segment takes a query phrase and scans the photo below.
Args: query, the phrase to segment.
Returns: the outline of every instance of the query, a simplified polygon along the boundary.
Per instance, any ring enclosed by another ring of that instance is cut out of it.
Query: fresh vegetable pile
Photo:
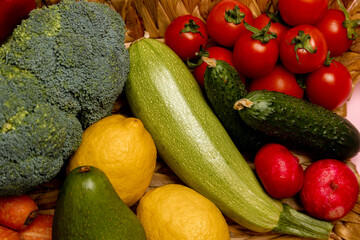
[[[175,18],[165,28],[163,42],[147,38],[136,39],[126,50],[124,44],[125,28],[123,19],[117,12],[102,4],[83,1],[64,0],[52,6],[35,9],[10,33],[4,31],[0,53],[0,196],[0,238],[17,239],[57,239],[61,240],[94,239],[155,239],[224,240],[233,237],[229,233],[230,221],[259,234],[287,234],[303,238],[328,239],[336,224],[353,210],[359,195],[359,186],[356,175],[345,163],[360,151],[360,133],[350,121],[332,111],[344,105],[350,96],[353,82],[349,70],[336,58],[347,52],[357,36],[358,20],[353,21],[339,0],[339,9],[328,9],[329,1],[280,0],[276,6],[268,5],[265,13],[255,16],[249,6],[234,0],[217,1],[210,10],[205,20],[188,14]],[[43,214],[35,200],[38,196],[37,188],[61,177],[51,215]],[[157,182],[154,173],[161,170],[163,163],[176,175],[164,186]],[[30,11],[13,16],[17,25]],[[126,105],[129,111],[112,113],[113,108]],[[302,157],[310,159],[306,168],[302,164]],[[300,209],[289,203],[291,199],[298,202]],[[117,98],[126,102],[113,106]],[[336,24],[337,32],[327,26]]]

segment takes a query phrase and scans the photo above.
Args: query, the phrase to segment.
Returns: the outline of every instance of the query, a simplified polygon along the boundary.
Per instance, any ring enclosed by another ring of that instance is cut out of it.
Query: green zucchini
[[[265,144],[270,141],[269,137],[260,131],[258,131],[247,125],[240,117],[237,110],[236,111],[233,107],[236,101],[244,97],[247,93],[245,86],[241,80],[241,78],[235,68],[225,61],[221,60],[210,59],[205,57],[202,58],[208,65],[205,72],[204,79],[205,92],[208,100],[215,114],[218,118],[239,150],[244,154],[245,153],[252,156]]]
[[[328,239],[333,224],[327,222],[316,220],[292,209],[269,197],[264,191],[256,177],[207,103],[201,90],[193,76],[186,66],[174,52],[163,43],[156,40],[144,38],[135,42],[129,47],[130,61],[130,71],[125,86],[125,94],[133,114],[141,120],[154,139],[159,155],[174,172],[184,183],[212,201],[227,216],[243,226],[257,232],[266,232],[273,231],[307,237]]]
[[[268,135],[276,138],[285,145],[305,152],[317,158],[332,158],[342,160],[353,157],[359,152],[360,146],[360,136],[359,132],[354,125],[345,118],[331,111],[302,99],[296,98],[282,93],[263,90],[256,90],[258,91],[249,92],[245,98],[239,100],[236,104],[236,108],[240,110],[239,113],[244,122],[256,129],[263,132]]]

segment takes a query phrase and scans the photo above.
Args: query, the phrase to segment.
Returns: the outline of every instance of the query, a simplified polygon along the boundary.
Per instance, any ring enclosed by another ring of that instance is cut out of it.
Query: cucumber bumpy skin
[[[264,144],[271,140],[263,133],[254,129],[246,124],[240,117],[237,111],[233,107],[234,103],[239,99],[246,96],[247,92],[239,74],[238,73],[235,68],[225,61],[221,60],[210,59],[203,56],[203,59],[208,65],[205,72],[204,79],[206,96],[214,112],[239,150],[244,154],[245,153],[253,156]]]
[[[184,183],[209,199],[227,216],[241,225],[257,232],[267,232],[274,231],[311,238],[328,239],[333,224],[308,217],[305,224],[299,223],[300,216],[305,217],[306,215],[296,211],[287,211],[287,207],[282,205],[280,201],[275,200],[266,194],[255,174],[244,159],[219,121],[216,117],[207,103],[198,84],[189,70],[177,55],[163,43],[153,39],[143,39],[133,42],[129,49],[131,66],[129,75],[125,85],[126,96],[133,114],[142,121],[145,127],[152,136],[156,145],[159,155],[174,172]]]
[[[256,90],[248,93],[246,97],[236,102],[234,108],[239,110],[240,117],[250,126],[263,132],[268,135],[276,138],[285,145],[304,152],[316,158],[332,158],[340,160],[344,160],[353,157],[359,152],[360,146],[360,136],[359,132],[354,125],[345,118],[331,111],[302,99],[300,99],[278,92],[263,90]]]

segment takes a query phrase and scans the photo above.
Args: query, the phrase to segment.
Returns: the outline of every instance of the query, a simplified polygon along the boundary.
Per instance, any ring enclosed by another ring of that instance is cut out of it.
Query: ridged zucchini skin
[[[354,125],[345,118],[331,111],[302,99],[296,98],[282,93],[263,90],[256,90],[258,91],[249,92],[245,99],[249,100],[253,105],[249,107],[246,107],[239,111],[240,117],[250,126],[261,131],[270,136],[275,137],[284,144],[297,149],[318,158],[332,158],[342,160],[353,157],[359,152],[360,146],[360,136],[359,132]]]
[[[204,75],[205,90],[207,98],[215,114],[218,118],[241,153],[245,153],[252,156],[265,144],[270,141],[270,138],[260,131],[256,130],[248,125],[242,120],[237,111],[233,107],[236,101],[246,96],[247,91],[236,69],[225,61],[209,59],[209,62]]]
[[[277,226],[281,221],[280,217],[284,212],[280,202],[269,197],[264,191],[253,172],[238,150],[225,130],[208,105],[201,90],[193,76],[186,66],[174,52],[163,43],[156,40],[144,38],[135,42],[129,47],[130,59],[130,71],[125,87],[125,93],[131,109],[134,115],[141,120],[154,139],[159,155],[181,180],[186,184],[210,200],[226,215],[238,223],[254,231],[261,232],[268,232],[274,229],[287,232],[287,228]],[[311,230],[311,234],[306,236],[327,237],[331,230],[326,222],[326,229],[321,226],[322,232],[319,236]],[[322,225],[324,222],[313,220]],[[295,233],[303,236],[304,234]]]

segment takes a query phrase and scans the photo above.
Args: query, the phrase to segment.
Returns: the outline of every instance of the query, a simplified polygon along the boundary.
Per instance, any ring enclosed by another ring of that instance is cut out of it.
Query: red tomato
[[[34,0],[1,0],[0,3],[0,43],[2,43],[12,32],[17,25],[20,24],[23,19],[28,18],[29,13],[34,9],[36,8],[36,4]]]
[[[304,24],[308,24],[312,25],[317,23],[321,19],[325,12],[328,8],[328,0],[279,0],[278,6],[280,14],[283,20],[288,24],[292,26],[295,26]]]
[[[313,72],[308,75],[305,81],[305,85],[306,87],[305,91],[308,98],[312,103],[322,106],[330,110],[334,110],[344,104],[349,97],[351,93],[352,87],[352,79],[349,71],[344,65],[337,61],[333,60],[329,66],[324,65],[319,69]]]
[[[174,19],[169,25],[166,30],[164,36],[165,44],[169,46],[182,60],[192,59],[192,58],[196,57],[196,52],[200,51],[201,47],[204,48],[207,44],[208,40],[208,36],[205,24],[202,20],[194,16],[190,15],[184,15]]]
[[[292,197],[300,190],[303,184],[303,178],[304,172],[302,167],[299,163],[298,158],[291,153],[287,148],[282,145],[273,143],[269,143],[260,148],[260,149],[256,154],[254,162],[256,171],[265,189],[269,194],[271,196],[275,198],[280,199]]]
[[[249,87],[249,91],[260,90],[265,89],[271,91],[283,92],[284,93],[299,98],[303,98],[304,90],[299,85],[296,80],[295,75],[287,70],[282,65],[278,64],[274,68],[270,73],[262,77],[253,79],[250,82]]]
[[[283,39],[281,40],[279,49],[280,59],[284,66],[290,71],[297,74],[308,73],[313,71],[321,67],[325,61],[327,54],[327,48],[326,41],[323,35],[316,27],[309,25],[299,25],[288,30],[285,35]]]
[[[234,67],[233,59],[233,55],[231,51],[222,47],[214,46],[215,47],[210,47],[205,50],[209,53],[208,57],[211,58],[218,60],[222,60],[227,62],[232,66]],[[207,66],[208,65],[204,62],[195,68],[193,73],[196,79],[201,87],[204,88],[204,74]]]
[[[323,18],[315,25],[323,34],[326,40],[328,48],[332,57],[340,56],[349,49],[353,42],[353,40],[348,38],[347,29],[343,26],[344,20],[345,22],[345,17],[344,13],[340,10],[336,9],[328,9],[325,14]]]
[[[257,39],[252,38],[254,32],[248,31],[241,34],[236,41],[233,51],[233,56],[235,67],[240,74],[246,77],[251,78],[255,78],[263,76],[271,72],[275,66],[278,59],[279,52],[278,49],[278,44],[276,38],[271,39],[267,42],[264,43]]]
[[[246,30],[244,26],[243,21],[245,21],[251,25],[253,21],[253,16],[251,10],[245,5],[235,0],[223,0],[214,6],[209,13],[206,24],[207,30],[210,37],[217,43],[225,47],[231,47],[234,45],[237,38],[242,32]]]
[[[261,29],[265,27],[271,19],[271,25],[269,31],[277,34],[277,39],[279,43],[280,41],[280,39],[284,36],[285,32],[290,28],[279,22],[273,21],[265,12],[254,19],[253,24],[253,26],[259,28],[257,29]]]

